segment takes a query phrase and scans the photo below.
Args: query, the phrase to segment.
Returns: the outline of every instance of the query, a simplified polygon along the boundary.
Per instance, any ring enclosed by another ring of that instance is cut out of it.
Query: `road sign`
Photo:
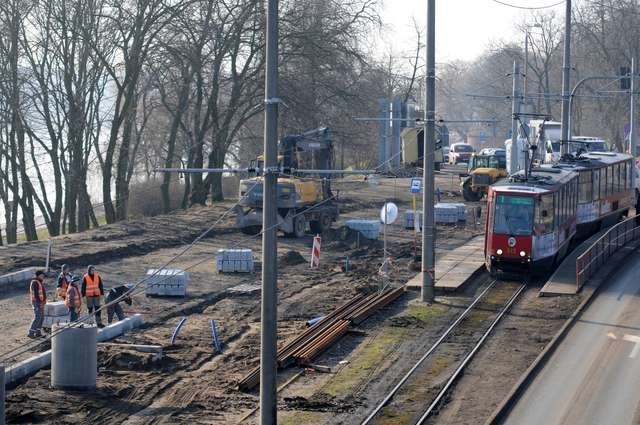
[[[420,193],[422,184],[422,179],[420,178],[412,178],[411,182],[410,189],[409,188],[410,193]]]

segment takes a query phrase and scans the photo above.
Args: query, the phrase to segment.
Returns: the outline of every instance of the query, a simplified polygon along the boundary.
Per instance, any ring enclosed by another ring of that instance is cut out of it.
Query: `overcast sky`
[[[506,40],[521,39],[524,45],[524,35],[515,30],[515,25],[523,21],[532,12],[502,5],[490,0],[436,0],[436,62],[446,62],[457,59],[469,60],[475,58],[494,40]],[[391,45],[395,54],[415,50],[415,33],[412,17],[415,17],[421,28],[425,28],[426,16],[426,0],[384,0],[382,16],[387,28],[382,35],[383,44]],[[504,0],[504,2],[520,6],[535,7],[558,3],[558,0]],[[552,8],[560,18],[564,16],[564,4]]]

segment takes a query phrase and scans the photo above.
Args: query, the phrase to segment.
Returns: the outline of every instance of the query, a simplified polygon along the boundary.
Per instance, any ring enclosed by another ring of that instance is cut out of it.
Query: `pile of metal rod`
[[[400,296],[405,291],[404,287],[394,289],[388,288],[381,292],[371,294],[366,297],[359,295],[350,300],[312,326],[308,328],[301,334],[286,344],[278,350],[278,368],[284,368],[294,363],[305,364],[309,362],[320,354],[341,338],[347,331],[350,324],[360,324],[371,315]],[[242,391],[248,391],[254,388],[259,384],[260,370],[259,366],[251,370],[238,384],[238,388]]]

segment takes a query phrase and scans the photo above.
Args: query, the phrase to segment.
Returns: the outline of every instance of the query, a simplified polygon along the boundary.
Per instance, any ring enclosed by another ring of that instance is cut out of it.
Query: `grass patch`
[[[441,304],[434,304],[428,305],[424,303],[415,303],[409,305],[405,314],[418,320],[426,325],[431,324],[437,319],[446,313],[449,307]]]
[[[292,411],[284,411],[278,412],[278,423],[282,425],[316,424],[325,422],[323,412],[311,411],[294,410]]]
[[[372,373],[379,367],[382,362],[389,359],[389,355],[394,349],[396,345],[401,344],[412,331],[412,329],[406,328],[397,328],[391,327],[385,329],[368,343],[358,348],[351,358],[350,363],[345,366],[336,374],[332,378],[324,388],[324,392],[335,397],[342,397],[353,394],[362,384],[368,377]]]

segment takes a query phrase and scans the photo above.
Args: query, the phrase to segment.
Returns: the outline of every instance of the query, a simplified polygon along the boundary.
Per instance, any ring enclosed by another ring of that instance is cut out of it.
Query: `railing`
[[[576,279],[577,289],[580,290],[590,277],[591,277],[604,265],[608,259],[629,242],[640,239],[640,215],[628,219],[613,226],[576,259]]]

